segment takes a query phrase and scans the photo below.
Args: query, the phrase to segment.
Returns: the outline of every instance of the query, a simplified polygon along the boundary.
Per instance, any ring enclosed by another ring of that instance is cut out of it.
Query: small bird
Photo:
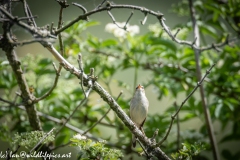
[[[136,88],[136,90],[134,95],[130,103],[130,117],[132,120],[140,130],[144,133],[143,129],[142,128],[146,119],[148,111],[149,103],[149,102],[145,94],[145,92],[144,87],[139,84]],[[132,137],[132,144],[134,148],[136,145],[136,138],[133,134]]]

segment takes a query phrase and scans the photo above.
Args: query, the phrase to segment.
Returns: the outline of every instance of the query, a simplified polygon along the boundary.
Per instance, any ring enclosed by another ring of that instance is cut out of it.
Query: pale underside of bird
[[[148,111],[149,102],[145,94],[145,92],[144,87],[139,84],[136,88],[136,90],[134,95],[130,103],[130,117],[132,120],[136,125],[143,133],[144,135],[144,132],[142,128],[146,119]],[[132,144],[134,148],[136,145],[136,138],[133,134],[132,137]]]

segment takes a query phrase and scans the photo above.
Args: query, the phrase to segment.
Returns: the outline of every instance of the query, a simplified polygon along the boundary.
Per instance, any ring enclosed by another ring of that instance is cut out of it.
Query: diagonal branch
[[[66,70],[70,72],[74,75],[79,78],[83,77],[84,85],[88,87],[92,85],[92,89],[96,91],[101,97],[111,108],[122,121],[125,125],[142,143],[151,153],[160,159],[167,160],[171,159],[158,147],[154,147],[149,139],[144,135],[142,133],[135,125],[131,120],[129,117],[122,109],[118,104],[107,91],[96,82],[92,83],[94,84],[89,84],[89,79],[87,75],[76,68],[72,65],[65,59],[61,56],[59,52],[53,47],[54,46],[50,44],[46,46],[45,46],[54,56],[63,66]]]
[[[210,72],[215,65],[214,63],[206,72],[205,74],[197,84],[193,90],[191,92],[184,100],[181,104],[180,106],[174,115],[171,116],[172,121],[171,119],[170,125],[166,134],[162,140],[158,143],[157,142],[156,146],[161,146],[161,145],[167,138],[170,132],[174,121],[177,115],[178,115],[180,111],[183,106],[187,101],[195,92],[202,84],[204,80]]]

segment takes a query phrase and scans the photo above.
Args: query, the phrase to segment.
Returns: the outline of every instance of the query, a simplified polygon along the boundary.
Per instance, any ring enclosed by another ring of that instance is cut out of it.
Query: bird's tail
[[[136,146],[136,138],[132,133],[132,144],[135,149]]]

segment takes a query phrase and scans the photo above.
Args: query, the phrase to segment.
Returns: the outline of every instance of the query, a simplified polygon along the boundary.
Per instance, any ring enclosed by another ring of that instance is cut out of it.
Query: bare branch
[[[150,157],[146,150],[139,140],[138,141],[138,137],[136,140],[139,144],[143,150],[143,153],[139,154],[142,156],[144,152],[147,157],[147,159],[150,159]]]
[[[90,68],[90,75],[89,73],[90,77],[94,78],[92,77],[94,77],[94,68]]]
[[[67,0],[56,0],[59,4],[61,7],[62,8],[66,8],[70,5],[68,3],[67,5]]]
[[[107,0],[103,0],[94,10],[96,10],[100,8],[105,2]]]
[[[33,18],[38,18],[38,16],[34,15],[36,16],[28,17],[22,17],[18,18],[19,21],[32,19]]]
[[[80,20],[86,20],[89,15],[95,14],[102,11],[107,11],[110,16],[115,24],[117,24],[114,18],[110,12],[109,12],[111,9],[120,8],[128,8],[130,9],[142,11],[142,12],[150,14],[158,18],[159,21],[161,25],[166,32],[172,39],[174,41],[179,44],[189,46],[197,50],[202,51],[207,50],[214,49],[214,47],[210,45],[211,46],[202,47],[194,45],[193,46],[193,42],[182,40],[180,40],[175,37],[176,35],[177,34],[173,35],[168,26],[164,23],[165,20],[162,13],[153,11],[145,8],[143,7],[131,5],[119,5],[113,4],[109,2],[105,7],[101,7],[88,12],[87,11],[82,5],[76,3],[72,3],[75,5],[81,8],[84,12],[84,14],[79,16],[69,23],[63,27],[55,31],[55,35],[57,35],[65,30]],[[56,38],[56,37],[45,31],[40,31],[35,28],[32,28],[23,22],[19,21],[6,11],[4,8],[0,7],[0,11],[4,14],[11,20],[20,26],[26,29],[31,32],[43,37],[50,36],[48,37]],[[217,44],[213,45],[217,47],[222,47],[228,43],[225,42]],[[227,41],[228,42],[234,42],[240,39],[238,38],[240,37],[236,37],[232,39]],[[119,26],[118,26],[118,27],[122,28]]]
[[[78,54],[78,60],[79,68],[82,74],[84,73],[83,69],[82,56],[81,54]],[[87,97],[86,93],[84,89],[83,80],[83,76],[81,76],[81,82],[80,82],[83,92],[84,92],[84,96]]]
[[[167,138],[171,130],[174,120],[180,111],[183,106],[187,101],[195,92],[201,85],[206,77],[207,77],[208,74],[210,74],[210,72],[215,65],[214,63],[206,72],[205,74],[199,82],[197,82],[197,84],[190,94],[187,96],[181,104],[180,106],[174,115],[171,116],[171,120],[172,119],[170,123],[170,125],[166,134],[162,140],[154,146],[158,147],[161,146],[161,145]]]
[[[123,27],[119,26],[119,23],[118,25],[114,17],[111,13],[109,9],[108,12],[107,10],[108,14],[112,20],[115,25],[117,25],[117,27],[127,31],[127,25],[131,18],[133,14],[133,11],[132,11],[125,24]]]
[[[19,21],[17,17],[14,17],[7,11],[1,6],[0,5],[0,10],[6,17],[7,18],[8,18],[13,22],[23,28],[29,31],[34,34],[36,34],[41,37],[43,38],[48,37],[52,38],[56,38],[56,37],[50,34],[50,32],[45,29],[44,30],[40,29],[38,29],[35,27],[30,26],[22,21]]]
[[[67,1],[56,0],[60,5],[61,7],[59,13],[58,30],[59,29],[62,27],[63,21],[62,22],[63,9],[68,7],[69,5],[68,6]],[[64,55],[64,50],[62,38],[61,33],[58,35],[59,41],[59,43],[61,55]],[[50,32],[52,32],[52,28],[51,26]]]
[[[142,63],[141,66],[145,69],[147,69],[155,71],[156,68],[164,68],[162,67],[174,68],[178,69],[185,73],[188,73],[189,71],[188,69],[183,67],[183,66],[176,64],[170,64],[172,63],[165,64],[162,62],[154,63],[150,63],[146,62],[148,63]]]
[[[146,12],[144,13],[145,17],[144,15],[144,19],[145,20],[141,21],[142,26],[143,25],[146,23],[147,19],[148,15],[147,17],[148,13]]]
[[[101,54],[109,57],[120,58],[120,56],[107,53],[99,50],[91,49],[90,48],[90,52],[98,54]]]
[[[79,20],[83,20],[87,18],[86,17],[99,12],[104,11],[110,11],[111,9],[120,8],[126,8],[134,10],[138,10],[144,12],[144,13],[147,12],[147,13],[158,17],[159,16],[163,16],[163,14],[158,12],[155,12],[151,10],[147,9],[143,7],[131,5],[119,5],[113,4],[109,2],[108,2],[106,6],[105,7],[101,7],[97,9],[87,12],[84,14],[79,16],[72,21],[70,22],[62,28],[56,31],[55,33],[56,35],[73,25],[75,23],[79,21]],[[111,14],[110,12],[110,16],[112,20],[116,22],[112,15]]]
[[[30,25],[34,25],[36,27],[35,21],[32,21],[32,16],[29,12],[29,8],[27,3],[26,0],[20,0],[23,2],[23,6],[25,14],[28,19],[26,20],[28,20],[28,24]]]
[[[6,100],[0,97],[0,101],[7,103],[11,105],[15,105],[13,102]]]
[[[116,21],[114,17],[109,10],[107,12],[110,17],[112,20],[114,24],[116,24],[119,28],[123,28],[119,26],[116,22]]]
[[[177,35],[181,29],[179,27],[173,37],[176,38]]]
[[[132,16],[134,12],[132,11],[124,26],[123,29],[126,30],[127,30],[127,27],[126,27]]]
[[[77,3],[73,3],[75,2],[71,3],[75,6],[76,6],[82,10],[84,15],[85,14],[87,13],[87,9],[81,5]],[[89,19],[87,17],[87,15],[85,19]]]
[[[36,38],[31,40],[26,40],[18,42],[14,42],[12,39],[9,39],[9,42],[14,45],[16,45],[19,46],[17,45],[21,46],[34,43],[46,43],[51,42],[49,43],[53,42],[54,42],[54,41],[50,39],[48,40],[47,40],[40,38]]]
[[[32,102],[36,103],[44,99],[50,95],[57,85],[60,74],[62,68],[61,64],[58,69],[57,69],[55,64],[53,62],[53,66],[56,72],[56,76],[54,82],[54,83],[50,90],[42,96],[38,98],[37,98]]]
[[[195,37],[194,41],[192,43],[192,48],[194,46],[197,41],[197,37]]]

